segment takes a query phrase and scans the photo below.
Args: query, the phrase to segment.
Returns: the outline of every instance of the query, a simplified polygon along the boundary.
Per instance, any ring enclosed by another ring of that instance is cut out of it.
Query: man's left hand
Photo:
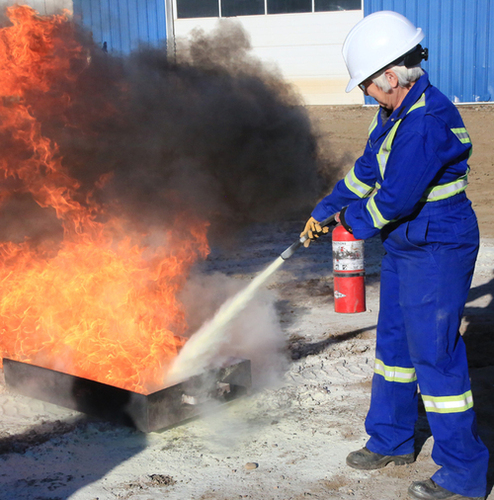
[[[304,246],[307,248],[311,242],[318,238],[321,234],[325,234],[329,232],[329,228],[326,226],[321,228],[320,222],[312,217],[310,217],[306,224],[304,229],[300,235],[300,237],[307,236],[308,239],[304,242]]]

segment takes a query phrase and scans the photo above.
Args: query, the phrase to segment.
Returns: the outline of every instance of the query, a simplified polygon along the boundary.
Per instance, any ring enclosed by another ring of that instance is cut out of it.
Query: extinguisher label
[[[333,267],[334,271],[355,271],[364,269],[364,249],[362,241],[333,241]]]

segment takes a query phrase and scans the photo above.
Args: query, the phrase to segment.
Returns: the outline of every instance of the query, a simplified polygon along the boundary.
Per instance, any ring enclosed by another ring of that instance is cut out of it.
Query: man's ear
[[[394,71],[390,70],[386,70],[385,73],[386,78],[392,88],[397,88],[399,85],[399,81]]]

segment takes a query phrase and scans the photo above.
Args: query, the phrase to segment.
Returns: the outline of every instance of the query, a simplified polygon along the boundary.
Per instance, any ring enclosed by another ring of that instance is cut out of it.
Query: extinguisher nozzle
[[[297,250],[308,240],[308,236],[304,234],[304,236],[294,243],[283,252],[280,255],[283,260],[286,260],[292,256],[295,252]],[[320,222],[321,227],[330,226],[334,226],[338,224],[335,219],[336,215],[335,214]]]
[[[280,255],[283,260],[286,260],[292,256],[303,244],[307,239],[306,235],[294,243],[283,252]]]

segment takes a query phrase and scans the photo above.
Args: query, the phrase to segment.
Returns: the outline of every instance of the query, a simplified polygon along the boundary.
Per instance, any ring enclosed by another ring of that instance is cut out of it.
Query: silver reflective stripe
[[[373,131],[376,127],[378,123],[378,118],[380,111],[380,109],[379,108],[373,119],[369,127],[368,132],[368,136],[370,136]]]
[[[408,368],[392,366],[388,366],[384,364],[381,360],[377,359],[375,361],[375,367],[374,369],[375,373],[384,377],[386,381],[391,382],[397,382],[404,383],[415,382],[417,379],[416,374],[414,368]]]
[[[473,407],[473,399],[471,391],[467,391],[466,393],[456,396],[437,397],[422,395],[425,408],[427,412],[444,413],[456,413],[468,410]]]
[[[384,180],[384,177],[386,166],[391,149],[393,141],[399,126],[402,120],[397,120],[384,140],[377,155],[381,176]]]
[[[464,191],[467,187],[468,183],[468,171],[465,175],[452,182],[430,188],[425,191],[424,195],[421,200],[422,201],[430,202],[437,201],[451,197],[459,193]]]
[[[377,191],[371,195],[367,204],[366,203],[366,208],[370,215],[373,221],[374,227],[378,229],[381,229],[387,224],[391,221],[384,218],[381,213],[377,207],[376,203],[374,198]]]
[[[416,109],[422,107],[424,107],[426,103],[425,100],[425,93],[423,93],[413,106],[411,106],[407,113],[407,114]]]
[[[361,198],[367,197],[372,191],[374,188],[366,184],[358,179],[355,174],[355,168],[354,166],[346,176],[345,175],[344,181],[347,188],[352,192]]]
[[[466,129],[466,128],[462,127],[460,128],[454,128],[450,130],[456,135],[456,136],[460,141],[460,142],[464,144],[468,144],[472,142]]]
[[[384,140],[379,151],[376,155],[380,170],[381,176],[384,179],[385,170],[393,142],[399,126],[401,123],[402,119],[401,119],[396,121],[396,122]],[[407,113],[407,115],[411,112],[417,109],[426,105],[425,93],[423,93],[417,101],[410,108]],[[375,118],[377,120],[377,114]]]

